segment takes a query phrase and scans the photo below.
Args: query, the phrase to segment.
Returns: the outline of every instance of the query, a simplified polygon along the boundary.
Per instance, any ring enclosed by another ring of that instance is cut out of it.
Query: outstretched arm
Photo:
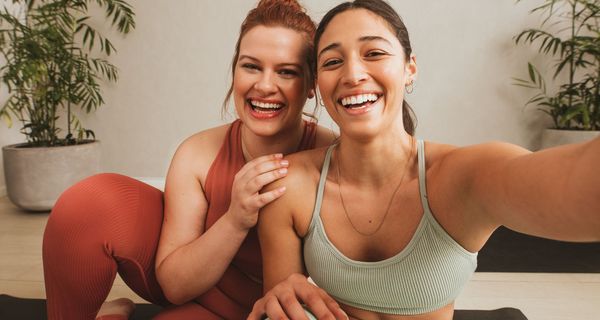
[[[496,144],[474,147],[473,151],[465,154],[465,163],[473,162],[470,171],[471,180],[467,192],[466,199],[472,198],[475,206],[471,207],[471,214],[484,214],[487,219],[497,225],[503,225],[520,232],[553,239],[569,241],[600,241],[600,171],[598,167],[600,163],[600,137],[589,142],[562,146],[533,153],[508,144]]]

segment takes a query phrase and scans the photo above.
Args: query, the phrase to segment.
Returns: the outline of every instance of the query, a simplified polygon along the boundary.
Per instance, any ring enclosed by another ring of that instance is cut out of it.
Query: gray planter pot
[[[98,141],[71,146],[28,148],[20,147],[25,144],[10,145],[2,147],[7,193],[9,198],[16,206],[29,211],[50,211],[61,193],[75,183],[89,176],[100,172],[100,145]]]

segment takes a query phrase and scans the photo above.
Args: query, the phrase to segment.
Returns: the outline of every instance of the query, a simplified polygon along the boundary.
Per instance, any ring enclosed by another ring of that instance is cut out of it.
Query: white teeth
[[[367,102],[372,102],[377,100],[378,96],[375,94],[359,94],[361,95],[357,95],[343,98],[341,101],[342,105],[345,106],[351,105],[360,104]]]
[[[278,109],[284,106],[282,105],[284,104],[268,103],[261,102],[259,101],[251,100],[250,102],[252,106],[257,107],[263,109]]]

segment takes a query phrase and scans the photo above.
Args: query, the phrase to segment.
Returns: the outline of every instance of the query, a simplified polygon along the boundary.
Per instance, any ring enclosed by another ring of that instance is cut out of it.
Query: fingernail
[[[280,163],[281,165],[285,166],[289,165],[289,161],[287,160],[281,160]]]
[[[288,168],[282,168],[277,171],[281,174],[286,174],[288,170],[286,169]]]
[[[283,156],[283,154],[279,153],[278,153],[274,155],[276,159],[277,158],[282,158]]]
[[[282,187],[281,187],[277,190],[280,192],[284,192],[286,189],[286,187],[284,186]]]

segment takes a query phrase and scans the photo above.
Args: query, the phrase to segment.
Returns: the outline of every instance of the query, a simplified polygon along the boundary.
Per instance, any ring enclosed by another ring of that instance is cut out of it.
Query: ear
[[[309,99],[311,99],[315,97],[315,91],[314,89],[310,89],[308,92],[308,95],[307,95]]]
[[[416,60],[416,56],[412,53],[408,61],[405,66],[405,70],[407,74],[406,81],[406,85],[408,85],[412,83],[416,80],[418,72],[418,70]]]

